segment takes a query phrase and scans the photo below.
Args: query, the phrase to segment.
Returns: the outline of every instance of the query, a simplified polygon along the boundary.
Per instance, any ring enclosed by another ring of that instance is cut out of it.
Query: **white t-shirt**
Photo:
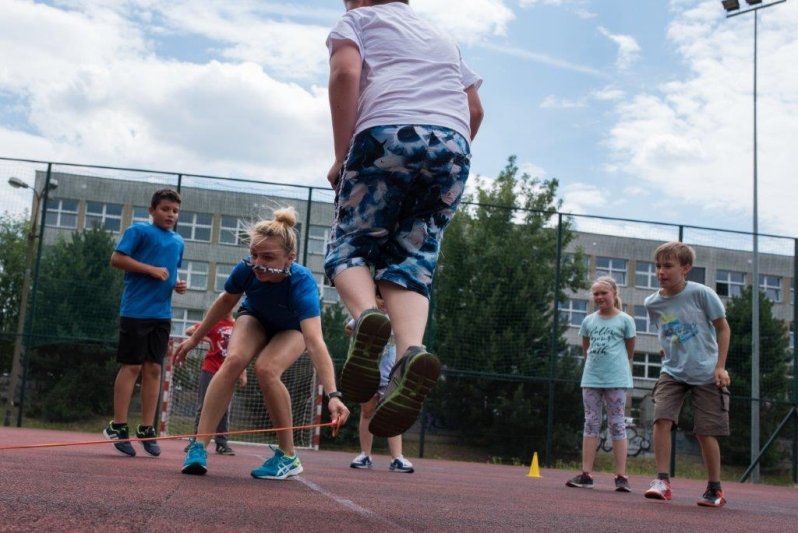
[[[398,1],[386,4],[349,10],[328,35],[327,45],[331,55],[335,49],[336,41],[347,40],[356,44],[363,61],[358,106],[358,120],[354,134],[374,126],[397,125],[433,125],[446,127],[458,132],[470,142],[470,116],[465,88],[481,86],[482,79],[467,67],[454,40],[419,16],[408,5]]]
[[[659,340],[664,352],[662,367],[663,372],[684,383],[698,385],[714,382],[714,369],[718,359],[718,346],[713,321],[725,317],[725,309],[721,300],[713,290],[699,283],[687,282],[685,288],[676,295],[662,296],[659,291],[646,298],[644,303],[651,320],[659,329]]]

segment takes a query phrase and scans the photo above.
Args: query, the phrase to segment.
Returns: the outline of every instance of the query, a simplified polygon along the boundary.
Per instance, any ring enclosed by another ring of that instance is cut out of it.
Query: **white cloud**
[[[545,109],[570,109],[583,108],[587,106],[586,99],[571,99],[563,98],[553,95],[549,95],[540,103],[540,108]]]
[[[608,145],[612,153],[612,164],[620,171],[654,186],[663,199],[693,206],[717,218],[717,225],[725,225],[730,218],[738,228],[740,214],[749,217],[752,209],[752,51],[753,41],[751,16],[726,20],[718,6],[709,2],[687,3],[675,4],[668,37],[691,72],[685,78],[664,84],[655,92],[640,93],[617,105],[617,122],[611,130]],[[759,159],[758,170],[760,231],[782,234],[798,234],[798,218],[794,215],[798,197],[795,186],[794,168],[798,168],[798,153],[793,146],[798,134],[798,73],[794,67],[798,62],[798,4],[792,1],[762,12],[759,18],[759,89],[758,108]]]
[[[472,43],[481,41],[485,37],[491,35],[502,35],[506,33],[507,26],[515,17],[511,9],[506,6],[504,0],[414,0],[412,4],[414,9],[420,14],[427,16],[439,26],[451,32],[455,39],[462,43]]]
[[[637,42],[633,37],[628,35],[614,34],[605,28],[600,26],[598,29],[601,34],[613,42],[618,46],[618,52],[616,60],[616,67],[620,70],[626,70],[639,59],[641,49]]]

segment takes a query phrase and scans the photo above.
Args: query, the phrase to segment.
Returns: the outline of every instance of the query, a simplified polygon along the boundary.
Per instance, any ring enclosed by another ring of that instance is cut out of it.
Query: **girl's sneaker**
[[[183,474],[196,475],[204,475],[207,471],[207,453],[203,443],[194,441],[190,446],[185,459],[181,470]]]
[[[371,457],[362,452],[350,463],[350,468],[361,469],[367,469],[372,467],[372,462]]]
[[[593,487],[593,479],[588,473],[584,472],[570,479],[566,482],[566,486],[572,487],[592,489]]]
[[[631,488],[629,482],[628,477],[619,475],[615,477],[615,483],[616,491],[621,492],[631,492]]]
[[[286,455],[280,448],[275,448],[273,457],[265,461],[263,465],[251,471],[252,477],[259,479],[271,479],[282,480],[299,474],[304,470],[297,455],[290,457]]]
[[[414,469],[412,463],[400,455],[399,457],[393,459],[389,466],[390,471],[402,473],[413,473]]]

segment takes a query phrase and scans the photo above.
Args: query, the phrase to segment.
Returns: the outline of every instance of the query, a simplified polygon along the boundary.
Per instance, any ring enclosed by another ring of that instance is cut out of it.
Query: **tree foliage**
[[[20,306],[20,297],[25,266],[26,237],[28,233],[29,225],[27,217],[2,214],[0,218],[0,372],[10,371],[11,359],[17,326]]]
[[[558,218],[557,179],[541,180],[520,172],[514,157],[510,157],[507,165],[495,180],[479,185],[473,197],[468,197],[446,231],[433,296],[433,319],[428,343],[446,367],[446,382],[440,385],[433,398],[430,413],[436,423],[462,429],[464,439],[487,447],[494,452],[524,458],[544,437],[549,399],[547,378],[557,378],[578,381],[578,365],[575,359],[559,356],[566,349],[562,334],[568,324],[560,323],[554,336],[555,297],[564,301],[566,289],[575,290],[584,286],[585,268],[581,256],[561,261],[559,292],[555,294],[558,237],[562,251],[574,238],[570,220]],[[581,412],[572,417],[573,409],[557,414],[557,423],[564,436],[577,435]],[[558,385],[555,401],[570,403],[579,386]]]
[[[752,287],[747,285],[739,297],[732,298],[727,305],[727,317],[731,330],[731,339],[727,366],[732,378],[731,392],[734,400],[730,409],[731,436],[723,441],[723,460],[735,464],[750,464],[751,407],[752,335]],[[772,315],[773,304],[763,293],[759,291],[760,307],[760,396],[763,400],[760,407],[760,442],[764,444],[788,410],[792,386],[789,369],[790,355],[786,325]],[[778,455],[772,450],[763,459],[763,466],[771,464]]]

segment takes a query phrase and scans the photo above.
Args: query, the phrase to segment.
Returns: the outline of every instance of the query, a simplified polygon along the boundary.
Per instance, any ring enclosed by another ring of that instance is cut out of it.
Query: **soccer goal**
[[[204,341],[190,352],[182,365],[173,368],[169,355],[164,361],[164,381],[160,420],[160,432],[162,436],[193,434],[197,405],[197,391],[202,362],[208,346]],[[309,426],[321,423],[322,388],[317,382],[315,371],[308,354],[304,353],[284,374],[282,378],[291,395],[293,411],[293,427]],[[266,411],[262,395],[255,376],[253,363],[247,369],[247,384],[244,388],[237,384],[232,403],[229,428],[231,432],[273,428],[273,424]],[[318,449],[320,431],[318,427],[294,430],[295,447]],[[276,434],[272,432],[255,432],[228,436],[231,443],[245,443],[276,444]],[[175,346],[184,339],[175,336],[170,341],[170,347]]]

